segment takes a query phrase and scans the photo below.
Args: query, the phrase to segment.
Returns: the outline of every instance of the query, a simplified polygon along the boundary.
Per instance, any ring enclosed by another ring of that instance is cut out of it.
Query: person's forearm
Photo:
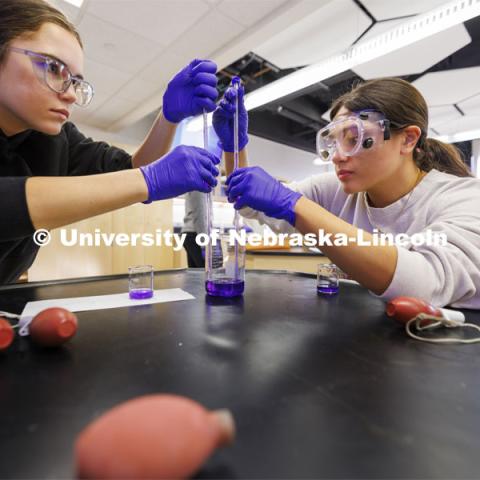
[[[138,169],[88,176],[66,177],[30,177],[26,183],[26,196],[29,213],[35,229],[43,228],[50,229],[55,228],[147,200],[148,196],[148,189],[142,172]]]
[[[233,171],[234,167],[234,154],[231,152],[225,152],[224,154],[225,160],[225,164],[226,174],[227,178]],[[245,148],[239,152],[239,163],[238,168],[248,167],[247,149]]]
[[[355,280],[378,295],[382,294],[391,283],[396,268],[398,251],[395,246],[364,246],[358,245],[354,242],[348,242],[348,246],[339,246],[319,245],[320,249],[328,256],[330,260]],[[327,234],[332,234],[332,241],[336,234],[344,234],[349,238],[357,238],[358,229],[329,212],[311,200],[301,197],[297,202],[295,207],[296,221],[295,226],[302,234],[313,233],[317,235],[319,230],[323,230]],[[363,241],[370,243],[372,239],[371,233],[363,232]]]
[[[170,149],[176,130],[177,124],[172,123],[165,119],[162,113],[160,113],[154,123],[143,143],[132,158],[132,163],[134,168],[149,164],[166,154]]]

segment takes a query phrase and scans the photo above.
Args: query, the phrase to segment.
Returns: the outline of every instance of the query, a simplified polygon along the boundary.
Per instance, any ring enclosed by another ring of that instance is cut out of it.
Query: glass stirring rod
[[[209,237],[209,241],[207,242],[205,254],[205,259],[207,270],[207,278],[208,280],[212,271],[212,256],[213,252],[212,250],[213,208],[213,192],[206,193],[206,209],[207,233]],[[203,135],[204,149],[208,151],[208,116],[206,110],[203,110]]]
[[[233,171],[237,170],[239,166],[239,103],[238,98],[240,83],[241,81],[239,77],[234,77],[232,80],[232,86],[234,87],[236,95],[235,96],[234,130],[234,162]],[[239,241],[235,240],[235,280],[238,281],[239,279],[238,250],[238,242]],[[239,224],[240,222],[238,210],[234,210],[234,228],[238,239],[239,230],[240,228]]]

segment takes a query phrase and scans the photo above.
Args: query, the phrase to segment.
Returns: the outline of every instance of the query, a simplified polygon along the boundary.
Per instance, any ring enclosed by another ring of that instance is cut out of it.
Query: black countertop
[[[237,439],[232,446],[215,453],[198,475],[204,478],[478,478],[480,442],[480,346],[471,345],[430,345],[408,338],[401,327],[384,315],[384,303],[356,284],[342,284],[340,293],[332,298],[317,297],[313,275],[247,270],[245,297],[231,300],[211,299],[204,295],[204,275],[201,270],[161,272],[155,275],[155,288],[181,288],[197,297],[193,300],[79,313],[79,330],[71,342],[56,350],[35,349],[25,337],[17,340],[0,358],[0,478],[73,478],[72,448],[76,435],[86,424],[114,405],[140,395],[165,392],[188,396],[212,409],[229,407],[237,423]],[[14,286],[0,289],[0,309],[20,312],[27,300],[119,293],[127,290],[127,278],[118,276],[84,281]],[[480,313],[469,311],[466,320],[480,324]]]

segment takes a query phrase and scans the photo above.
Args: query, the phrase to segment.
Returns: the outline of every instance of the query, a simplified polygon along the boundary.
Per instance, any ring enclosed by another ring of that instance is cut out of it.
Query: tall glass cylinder
[[[245,268],[245,245],[240,240],[240,218],[236,209],[233,218],[233,230],[223,227],[214,229],[214,218],[213,203],[214,193],[207,194],[207,226],[209,238],[205,254],[206,282],[206,291],[208,295],[224,297],[235,297],[243,294],[244,290]],[[236,77],[232,81],[233,87],[237,90],[234,123],[234,171],[238,166],[239,155],[238,140],[238,89],[241,81]],[[204,114],[204,146],[208,147],[208,130],[206,114]]]

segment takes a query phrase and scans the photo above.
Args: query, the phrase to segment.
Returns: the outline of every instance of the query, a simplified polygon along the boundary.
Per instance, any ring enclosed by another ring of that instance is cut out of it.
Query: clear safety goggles
[[[65,93],[72,84],[76,97],[76,104],[82,107],[86,107],[92,101],[94,94],[94,90],[92,85],[80,77],[72,75],[68,67],[60,61],[48,55],[43,54],[20,48],[14,47],[9,47],[10,51],[28,56],[30,59],[35,72],[40,80],[51,90],[58,93]]]
[[[355,112],[348,116],[340,118],[332,122],[322,129],[318,131],[316,139],[317,151],[320,158],[325,161],[331,161],[336,151],[343,156],[352,156],[364,149],[370,149],[381,144],[386,140],[390,139],[390,121],[386,119],[382,112],[371,110],[364,110],[359,112]]]

